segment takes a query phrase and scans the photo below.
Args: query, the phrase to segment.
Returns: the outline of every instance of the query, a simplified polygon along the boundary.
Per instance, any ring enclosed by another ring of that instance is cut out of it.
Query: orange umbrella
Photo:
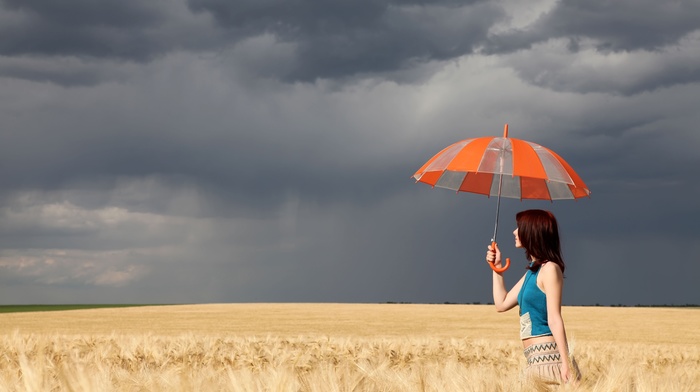
[[[508,137],[508,124],[505,124],[503,137],[482,137],[463,140],[448,146],[425,163],[413,176],[418,181],[437,187],[445,188],[461,192],[468,192],[498,197],[496,212],[496,220],[492,242],[495,245],[501,196],[511,198],[549,200],[574,199],[590,196],[590,191],[572,167],[553,151],[535,143]],[[506,258],[506,265],[500,269],[491,264],[491,268],[498,272],[506,271],[510,264],[510,260]]]

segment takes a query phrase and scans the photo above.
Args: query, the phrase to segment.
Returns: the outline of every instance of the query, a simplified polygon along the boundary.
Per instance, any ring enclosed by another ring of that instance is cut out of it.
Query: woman
[[[541,210],[528,210],[519,212],[516,216],[517,227],[514,232],[516,248],[525,248],[526,258],[530,261],[527,272],[510,291],[506,291],[502,273],[493,272],[493,293],[494,303],[498,312],[504,312],[520,305],[520,334],[528,364],[526,371],[527,375],[555,382],[568,382],[578,379],[578,370],[571,364],[564,324],[561,314],[561,304],[563,281],[565,266],[562,256],[557,221],[552,212]],[[488,247],[486,260],[499,268],[501,264],[501,253],[497,245]]]

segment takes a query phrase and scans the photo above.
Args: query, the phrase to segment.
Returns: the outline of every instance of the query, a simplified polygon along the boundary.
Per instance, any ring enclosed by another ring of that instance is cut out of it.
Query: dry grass
[[[5,314],[0,316],[0,391],[392,391],[527,391],[545,388],[524,383],[520,376],[523,359],[517,336],[517,314],[498,314],[489,306],[461,305],[317,304],[230,304],[226,305],[199,305]],[[564,312],[576,357],[585,376],[579,386],[561,389],[589,391],[697,391],[700,384],[700,309],[594,308],[565,307]]]

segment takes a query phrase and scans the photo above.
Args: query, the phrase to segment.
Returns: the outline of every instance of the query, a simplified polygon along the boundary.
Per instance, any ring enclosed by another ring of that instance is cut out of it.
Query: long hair
[[[563,274],[565,268],[565,264],[561,252],[561,246],[557,221],[555,217],[551,212],[543,210],[534,209],[522,211],[516,214],[516,220],[518,231],[518,237],[525,251],[527,259],[531,261],[538,260],[527,267],[534,272],[545,262],[553,262],[558,264]]]

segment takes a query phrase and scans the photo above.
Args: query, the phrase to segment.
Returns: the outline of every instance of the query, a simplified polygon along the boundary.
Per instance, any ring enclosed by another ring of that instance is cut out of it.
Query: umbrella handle
[[[489,265],[494,272],[500,273],[505,271],[509,268],[510,264],[510,259],[508,258],[506,258],[506,262],[505,266],[498,268],[500,267],[495,267],[495,265],[493,263],[489,262]],[[492,247],[495,249],[496,242],[492,242]]]

